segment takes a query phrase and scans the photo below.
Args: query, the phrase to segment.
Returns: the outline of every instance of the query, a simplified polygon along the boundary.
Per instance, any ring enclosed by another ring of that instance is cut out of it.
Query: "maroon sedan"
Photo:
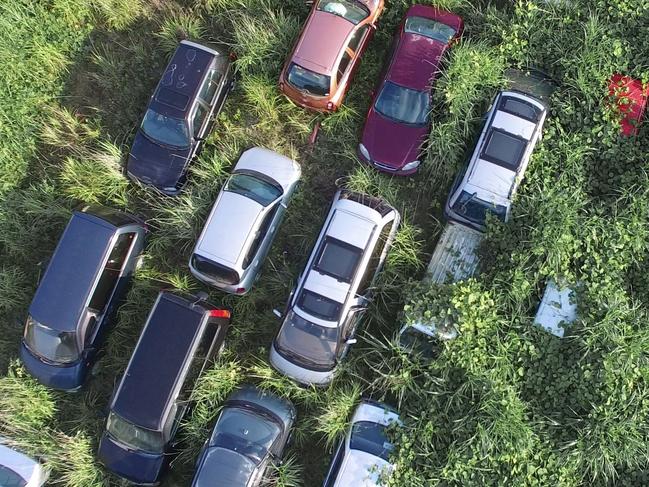
[[[378,88],[369,110],[358,149],[359,157],[379,170],[399,175],[409,175],[415,173],[420,164],[421,148],[429,132],[430,90],[440,71],[440,61],[450,45],[458,39],[462,32],[464,21],[457,15],[428,6],[414,5],[407,11],[395,38],[392,56],[385,75]]]

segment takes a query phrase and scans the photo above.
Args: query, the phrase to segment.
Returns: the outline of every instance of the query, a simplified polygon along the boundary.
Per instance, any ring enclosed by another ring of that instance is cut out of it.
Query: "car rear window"
[[[456,35],[456,30],[449,26],[431,19],[414,16],[412,17],[408,17],[405,23],[405,32],[424,36],[442,42],[447,43]]]
[[[320,11],[327,12],[345,19],[356,25],[366,18],[370,13],[366,6],[357,0],[320,0],[317,9]]]
[[[341,281],[349,283],[351,282],[355,274],[362,255],[363,250],[359,248],[328,236],[321,248],[316,261],[315,269],[324,274],[332,276]]]
[[[500,104],[499,109],[506,112],[536,123],[539,119],[541,113],[541,109],[523,100],[510,97],[503,97]]]
[[[5,487],[26,487],[28,482],[15,472],[7,467],[0,465],[0,486]]]
[[[288,82],[293,86],[299,90],[304,91],[316,96],[327,96],[330,92],[331,80],[330,76],[325,75],[311,71],[294,63],[290,67],[288,73]]]
[[[221,265],[195,254],[192,257],[192,266],[200,273],[215,280],[232,285],[236,284],[240,281],[240,277],[236,271],[225,266]]]
[[[311,291],[307,290],[303,290],[298,301],[298,304],[301,309],[315,317],[330,321],[335,321],[339,318],[342,308],[342,304]]]
[[[527,145],[525,140],[514,135],[498,129],[492,129],[488,135],[486,144],[481,155],[481,158],[489,161],[514,171],[518,169]]]
[[[225,191],[237,193],[254,200],[255,201],[265,207],[273,202],[282,195],[282,188],[276,185],[257,177],[253,174],[241,172],[237,172],[230,177],[225,187]]]
[[[353,425],[350,442],[350,449],[363,451],[388,461],[390,453],[395,447],[389,441],[385,433],[385,426],[369,421],[360,421]]]

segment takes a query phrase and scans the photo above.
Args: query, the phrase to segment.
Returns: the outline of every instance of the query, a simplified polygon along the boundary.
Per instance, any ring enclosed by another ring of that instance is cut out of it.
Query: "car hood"
[[[372,105],[369,111],[361,141],[368,151],[372,161],[389,166],[395,169],[399,169],[408,163],[418,159],[420,154],[420,148],[425,141],[429,131],[428,126],[412,126],[393,121],[379,114]]]
[[[236,452],[220,447],[214,447],[207,450],[199,467],[192,483],[192,487],[213,487],[216,485],[224,485],[230,487],[246,487],[254,471],[256,465],[246,457]]]
[[[2,438],[0,438],[0,465],[8,468],[16,473],[25,480],[32,483],[27,485],[42,486],[47,477],[46,473],[37,461],[2,444]]]
[[[176,185],[184,172],[191,149],[174,149],[160,146],[149,139],[139,130],[130,151],[127,165],[127,169],[130,174],[145,184],[150,184],[158,188],[172,187]]]
[[[98,453],[98,457],[103,464],[112,472],[134,483],[152,484],[157,482],[165,466],[168,457],[163,454],[149,454],[141,451],[129,450],[116,443],[107,433],[104,433],[100,441]]]

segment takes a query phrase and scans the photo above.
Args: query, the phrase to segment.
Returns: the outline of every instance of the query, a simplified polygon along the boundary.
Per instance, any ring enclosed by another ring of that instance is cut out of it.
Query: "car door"
[[[323,483],[323,487],[334,487],[343,462],[345,451],[345,442],[343,438],[338,444],[335,453],[333,457],[327,474]]]
[[[85,337],[84,344],[84,350],[98,345],[105,333],[103,324],[111,321],[119,304],[121,295],[124,291],[124,286],[128,277],[124,272],[129,262],[135,242],[139,238],[136,232],[130,232],[117,233],[109,250],[107,259],[92,292],[88,302],[81,335]]]
[[[199,153],[202,146],[203,140],[206,136],[208,132],[209,118],[211,111],[209,106],[198,97],[191,112],[191,119],[190,117],[192,131],[192,135],[194,142],[194,150],[190,157]]]
[[[256,227],[254,236],[242,264],[243,267],[246,271],[252,265],[252,272],[258,272],[263,262],[264,258],[268,252],[278,228],[285,209],[281,199],[277,199],[266,211]]]
[[[355,29],[350,37],[345,47],[337,68],[336,75],[337,89],[346,90],[349,85],[350,80],[358,64],[359,60],[371,30],[370,24],[364,24]]]

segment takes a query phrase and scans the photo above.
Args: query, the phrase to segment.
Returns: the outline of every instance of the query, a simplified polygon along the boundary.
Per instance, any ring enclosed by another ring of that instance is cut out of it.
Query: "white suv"
[[[518,91],[507,90],[499,92],[495,99],[475,149],[465,169],[458,176],[445,205],[445,214],[450,221],[466,225],[482,232],[485,228],[486,215],[489,211],[504,222],[508,219],[513,196],[527,168],[531,154],[541,134],[542,127],[547,114],[547,106],[540,99]]]
[[[323,227],[303,273],[290,297],[280,330],[272,345],[270,356],[271,364],[280,372],[303,384],[325,385],[331,381],[339,363],[354,342],[356,327],[372,296],[372,285],[383,265],[400,221],[400,215],[394,208],[381,199],[344,190],[337,193]]]
[[[380,403],[365,399],[357,408],[352,419],[351,426],[345,437],[341,440],[332,459],[323,487],[377,487],[384,484],[380,481],[390,476],[395,467],[389,460],[393,447],[386,434],[386,429],[393,423],[397,425],[401,424],[398,414],[390,407]]]

